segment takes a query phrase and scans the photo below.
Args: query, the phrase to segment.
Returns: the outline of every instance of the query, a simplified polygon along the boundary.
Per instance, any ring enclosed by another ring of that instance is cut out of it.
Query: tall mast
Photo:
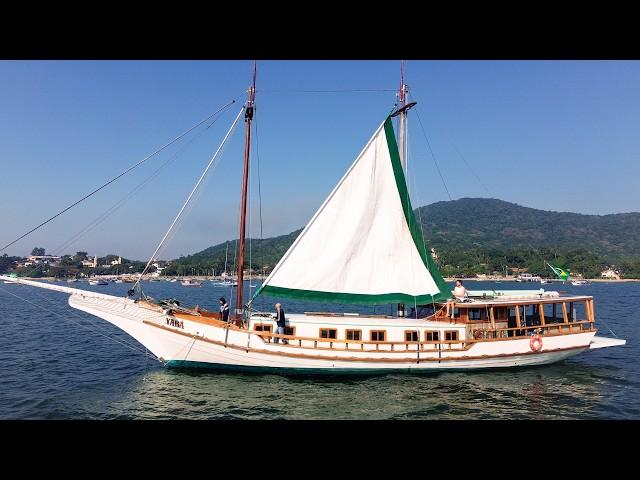
[[[409,87],[404,82],[404,61],[401,61],[401,78],[400,87],[398,95],[398,107],[400,111],[399,120],[399,154],[402,167],[406,175],[406,128],[407,114],[404,108],[406,105],[406,95]]]
[[[398,147],[401,166],[406,175],[406,171],[407,167],[406,163],[407,157],[407,111],[414,106],[416,102],[407,103],[407,94],[410,88],[405,84],[404,77],[404,61],[401,61],[401,80],[399,90],[397,94],[398,100],[398,107],[396,111],[390,115],[393,117],[399,116],[399,122]]]
[[[253,80],[252,85],[248,91],[248,95],[245,112],[245,122],[246,126],[245,133],[245,143],[244,166],[243,182],[241,202],[240,221],[239,250],[237,270],[237,293],[236,314],[243,314],[243,276],[245,241],[246,211],[249,168],[250,144],[251,123],[253,118],[254,108],[256,77],[256,63],[254,60],[253,65]]]

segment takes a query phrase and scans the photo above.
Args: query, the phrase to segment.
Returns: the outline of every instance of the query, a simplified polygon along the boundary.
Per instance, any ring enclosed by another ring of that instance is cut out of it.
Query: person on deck
[[[466,289],[462,284],[462,280],[457,280],[456,283],[453,293],[457,301],[464,301],[468,297],[468,293]]]
[[[227,300],[223,297],[222,296],[219,300],[220,306],[220,319],[225,322],[228,322],[229,316],[229,306],[226,301]]]
[[[275,316],[277,325],[276,334],[285,334],[285,326],[286,322],[285,317],[285,313],[280,303],[275,303],[276,312]],[[279,343],[280,338],[276,337],[274,339],[274,343]],[[282,342],[284,344],[288,344],[288,341],[284,338]]]

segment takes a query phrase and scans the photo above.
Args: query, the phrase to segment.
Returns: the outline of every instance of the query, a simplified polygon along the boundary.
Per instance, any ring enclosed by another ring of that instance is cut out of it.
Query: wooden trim
[[[539,316],[541,324],[541,326],[546,326],[544,308],[544,304],[540,304],[538,307],[539,311]]]
[[[354,342],[358,342],[362,340],[362,330],[358,329],[345,329],[345,340],[348,341]],[[351,333],[356,332],[358,332],[358,339],[349,339],[349,335],[350,331]]]
[[[567,307],[566,306],[566,302],[562,302],[562,307],[564,323],[569,323]]]
[[[444,330],[443,335],[444,333],[444,341],[438,342],[441,343],[453,342],[457,342],[461,341],[458,334],[458,330]],[[450,333],[455,333],[455,340],[447,340],[447,334],[452,334]]]
[[[440,339],[440,330],[425,330],[424,334],[425,339],[425,343],[431,342],[435,343],[439,343]],[[428,340],[427,335],[427,334],[431,333],[435,333],[437,336],[438,337],[437,340]]]
[[[516,321],[517,328],[522,328],[520,313],[520,305],[518,304],[519,305],[515,305]]]
[[[489,310],[490,322],[493,328],[495,329],[495,322],[493,306],[490,306]]]
[[[414,343],[416,343],[420,341],[420,336],[418,328],[413,330],[404,330],[404,334],[405,342]],[[413,338],[414,334],[417,338],[417,340],[407,340],[407,334],[411,334]]]
[[[391,363],[415,363],[427,361],[431,361],[440,363],[447,362],[464,361],[480,359],[486,359],[521,356],[532,355],[539,355],[539,352],[527,352],[511,354],[451,357],[444,358],[438,357],[422,357],[418,360],[416,356],[412,356],[404,358],[375,358],[367,357],[359,358],[355,357],[321,356],[271,350],[259,349],[243,347],[189,334],[172,329],[149,321],[143,320],[145,324],[177,334],[205,342],[241,351],[273,355],[287,357],[312,359],[322,361],[346,361],[350,362]],[[588,345],[549,350],[542,353],[550,353],[555,352],[589,348]],[[383,351],[384,354],[395,353],[390,351]],[[291,345],[283,345],[288,348]],[[397,353],[406,353],[404,352],[394,352]]]
[[[522,299],[506,300],[504,301],[498,300],[494,302],[488,301],[483,301],[483,303],[476,303],[472,302],[468,303],[458,303],[452,302],[452,305],[456,308],[466,309],[471,308],[477,308],[489,306],[493,306],[500,307],[504,306],[508,307],[516,305],[533,305],[541,303],[559,303],[564,301],[579,302],[585,301],[594,298],[591,296],[577,296],[575,297],[563,297],[532,299]]]
[[[318,337],[319,340],[337,340],[338,338],[338,332],[337,328],[334,328],[327,327],[323,328],[319,328],[319,332]],[[331,331],[335,332],[335,337],[322,337],[322,332],[323,330],[327,331]]]
[[[373,343],[379,344],[383,342],[386,343],[400,343],[398,342],[387,342],[387,334],[386,336],[387,331],[385,330],[370,330],[370,342]],[[384,340],[373,340],[373,334],[375,333],[383,333],[383,336]]]
[[[273,325],[259,322],[253,325],[253,331],[268,331],[269,333],[273,333]],[[255,327],[262,327],[261,330],[259,330]],[[264,330],[264,328],[267,328],[267,330]]]

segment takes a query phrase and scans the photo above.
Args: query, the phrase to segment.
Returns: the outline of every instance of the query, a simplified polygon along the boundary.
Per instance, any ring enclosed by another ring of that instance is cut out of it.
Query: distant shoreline
[[[515,278],[474,278],[454,277],[444,277],[445,282],[455,282],[456,280],[460,280],[464,282],[516,282]],[[592,283],[615,283],[640,282],[640,279],[612,279],[592,278],[584,279],[580,278],[575,280],[585,280]],[[180,280],[186,278],[191,278],[201,280],[211,279],[213,277],[207,276],[163,276],[154,278],[159,280],[166,279],[176,279]],[[44,281],[55,281],[55,277],[19,277],[27,280]],[[544,284],[542,285],[561,284],[562,282],[557,280],[553,280],[548,284]],[[264,280],[258,276],[253,276],[251,280],[256,280],[260,281]],[[540,282],[518,282],[516,283],[531,284],[540,284]],[[113,276],[105,275],[105,277],[117,277]],[[86,278],[82,280],[90,280]],[[142,281],[149,280],[150,279],[145,279]]]
[[[453,282],[457,280],[460,280],[464,282],[469,281],[504,282],[516,282],[516,279],[494,278],[489,278],[485,279],[479,278],[446,277],[445,277],[444,280],[448,282]],[[582,279],[582,278],[578,280],[584,280],[589,282],[598,283],[615,283],[636,282],[640,282],[640,279],[612,279],[592,278]],[[549,284],[560,284],[563,282],[559,281],[552,280]],[[541,282],[518,282],[516,283],[533,284],[538,284]]]

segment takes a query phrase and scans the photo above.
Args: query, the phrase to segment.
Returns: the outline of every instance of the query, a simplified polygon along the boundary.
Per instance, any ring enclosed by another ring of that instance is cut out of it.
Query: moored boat
[[[406,183],[406,113],[416,102],[407,102],[407,87],[402,79],[397,109],[384,119],[340,181],[247,304],[243,303],[243,288],[237,288],[235,313],[227,323],[219,319],[219,313],[152,300],[141,294],[137,300],[25,280],[13,280],[19,283],[66,292],[72,307],[104,319],[128,333],[170,367],[184,367],[304,373],[338,373],[421,372],[448,369],[465,370],[549,364],[591,349],[624,345],[626,341],[597,336],[593,296],[570,296],[541,290],[517,291],[471,291],[465,301],[455,299],[430,256],[414,214]],[[339,313],[312,311],[288,314],[283,328],[270,313],[254,310],[254,301],[259,295],[347,305],[393,305],[394,315],[368,315],[352,312]],[[243,286],[246,201],[251,129],[255,96],[255,74],[246,105],[236,119],[244,112],[246,134],[237,277],[237,285]],[[392,125],[396,116],[399,121],[398,142]],[[185,286],[200,286],[187,281]]]

